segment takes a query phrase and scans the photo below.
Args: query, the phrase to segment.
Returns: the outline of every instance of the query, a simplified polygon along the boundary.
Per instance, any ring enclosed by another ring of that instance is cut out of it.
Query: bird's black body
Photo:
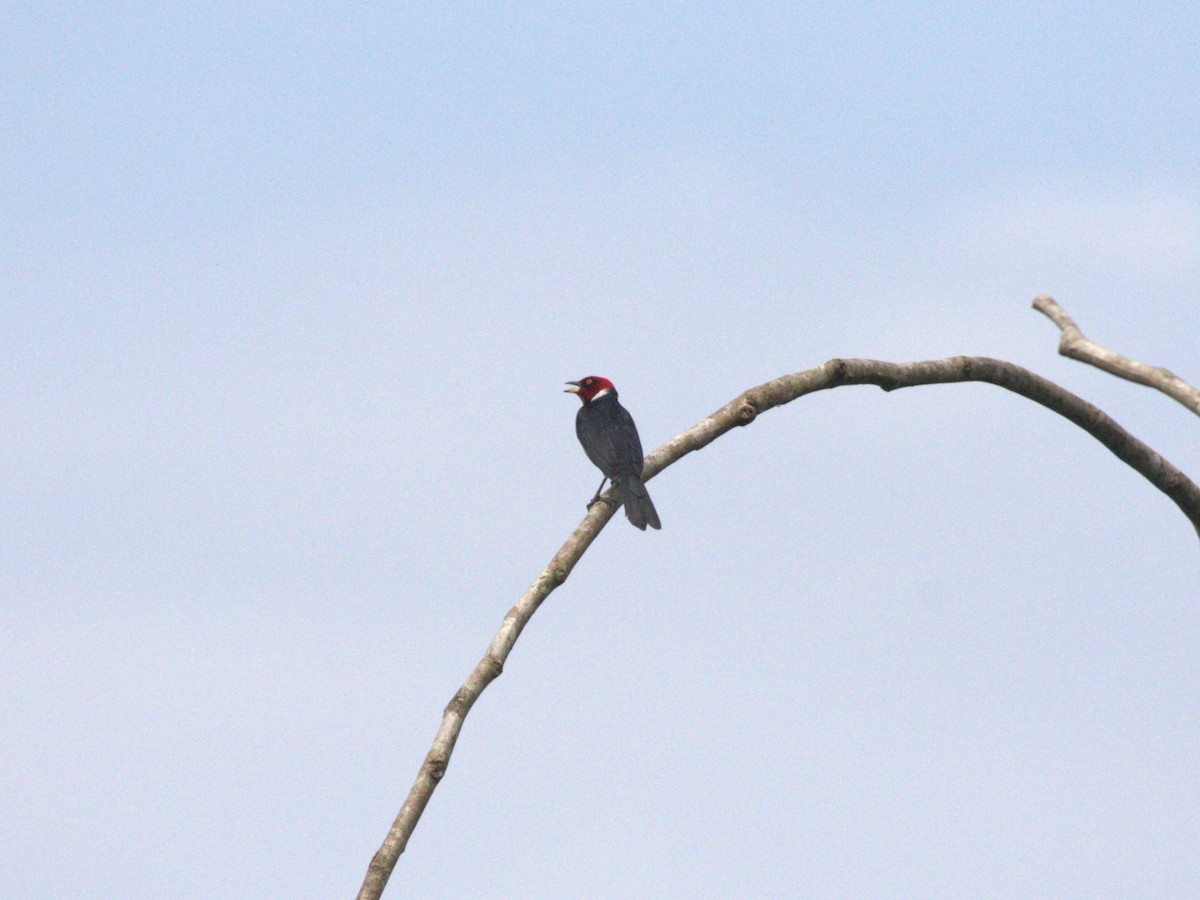
[[[627,517],[634,526],[644,530],[648,526],[661,529],[659,517],[642,481],[644,458],[639,436],[631,415],[619,402],[616,390],[604,379],[590,378],[581,382],[577,392],[583,402],[576,419],[577,435],[589,459],[621,489]],[[602,386],[596,387],[595,382],[602,382]]]

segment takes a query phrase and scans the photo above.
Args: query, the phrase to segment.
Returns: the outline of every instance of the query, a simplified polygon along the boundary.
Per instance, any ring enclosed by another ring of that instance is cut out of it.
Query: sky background
[[[1195,478],[1200,472],[1200,422],[1168,398],[1056,356],[1057,329],[1028,306],[1037,293],[1053,293],[1092,339],[1200,383],[1200,8],[1194,3],[1122,4],[292,4],[3,4],[0,8],[0,786],[3,897],[351,897],[409,788],[449,699],[481,656],[505,613],[579,521],[599,477],[576,442],[566,380],[599,373],[614,380],[650,451],[754,384],[840,356],[906,361],[978,353],[1021,363],[1097,404]],[[844,389],[804,398],[690,456],[650,484],[664,530],[642,534],[617,517],[538,615],[468,719],[451,764],[388,887],[392,897],[924,896],[1200,896],[1200,557],[1193,528],[1168,499],[1065,419],[989,385]]]

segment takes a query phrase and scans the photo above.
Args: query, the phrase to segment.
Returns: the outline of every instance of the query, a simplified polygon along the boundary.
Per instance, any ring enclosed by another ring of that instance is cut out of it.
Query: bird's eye
[[[590,385],[593,383],[593,379],[589,378],[584,382],[588,385]]]

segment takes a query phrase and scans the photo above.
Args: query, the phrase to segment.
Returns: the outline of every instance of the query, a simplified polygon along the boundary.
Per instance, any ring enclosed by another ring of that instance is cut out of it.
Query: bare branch
[[[1060,329],[1059,354],[1095,366],[1114,375],[1162,391],[1200,416],[1200,391],[1164,368],[1154,367],[1128,358],[1091,341],[1084,336],[1078,327],[1053,298],[1042,294],[1034,299],[1032,306],[1052,320]]]
[[[1010,363],[987,358],[957,357],[945,360],[905,363],[833,359],[819,367],[778,378],[749,390],[656,450],[646,459],[645,476],[647,480],[736,427],[749,424],[762,413],[813,392],[847,385],[874,384],[888,391],[918,385],[974,381],[991,383],[1040,403],[1081,427],[1175,502],[1200,534],[1200,489],[1169,462],[1117,424],[1101,410],[1042,377]],[[378,900],[397,861],[445,770],[467,713],[483,691],[498,675],[522,630],[547,596],[564,582],[585,551],[614,514],[619,493],[611,488],[592,508],[550,562],[505,617],[486,654],[444,710],[443,721],[406,800],[383,843],[371,861],[358,900]]]

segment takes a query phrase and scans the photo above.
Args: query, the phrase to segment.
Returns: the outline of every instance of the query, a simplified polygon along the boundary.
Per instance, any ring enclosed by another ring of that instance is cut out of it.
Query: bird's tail
[[[661,529],[661,524],[658,515],[644,484],[639,475],[631,474],[618,475],[618,483],[623,496],[626,515],[630,522],[636,527],[642,530],[646,529],[647,525],[655,529]]]

